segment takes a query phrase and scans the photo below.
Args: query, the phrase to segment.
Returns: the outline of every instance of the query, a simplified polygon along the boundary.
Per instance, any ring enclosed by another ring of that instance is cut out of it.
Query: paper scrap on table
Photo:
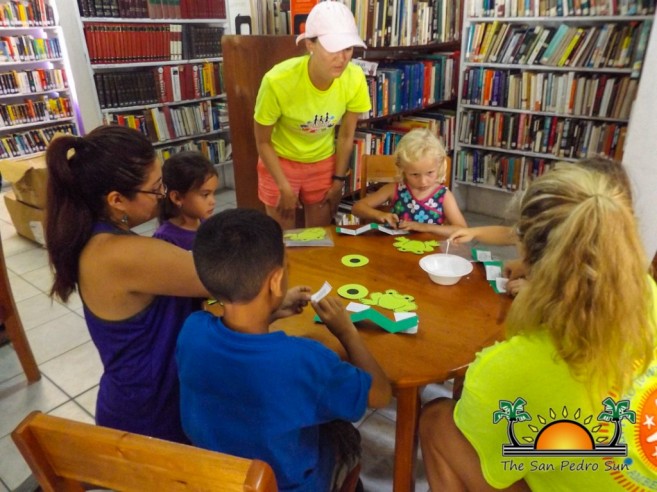
[[[505,293],[507,292],[506,288],[509,280],[508,278],[498,277],[495,280],[495,284],[496,290],[500,293]]]
[[[394,315],[396,321],[400,321],[404,319],[411,318],[415,317],[418,321],[418,324],[406,330],[403,330],[397,333],[408,334],[417,334],[419,325],[419,318],[417,317],[417,313],[411,312],[395,312]]]
[[[332,289],[331,285],[326,281],[325,281],[321,288],[318,291],[311,295],[311,301],[314,302],[318,302],[328,295],[329,293]]]
[[[493,281],[499,277],[502,277],[502,269],[503,263],[500,261],[494,261],[490,262],[484,262],[485,271],[486,273],[486,277],[487,281]]]
[[[492,260],[492,255],[491,251],[481,250],[474,248],[472,248],[472,258],[476,261],[483,262]]]

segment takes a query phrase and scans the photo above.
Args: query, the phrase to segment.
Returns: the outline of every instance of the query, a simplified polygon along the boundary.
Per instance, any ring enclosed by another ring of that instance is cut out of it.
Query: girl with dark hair
[[[54,272],[54,283],[50,294],[66,301],[76,289],[83,300],[85,319],[104,366],[96,408],[96,422],[100,425],[179,442],[188,442],[180,425],[179,391],[174,354],[176,339],[186,315],[173,297],[205,297],[209,295],[197,277],[191,253],[167,242],[135,234],[129,229],[157,217],[159,202],[165,195],[161,169],[151,143],[138,131],[118,126],[100,126],[84,137],[62,136],[52,141],[47,150],[46,159],[49,173],[46,234],[49,256]],[[277,315],[282,316],[298,312],[308,299],[308,289],[296,288]]]
[[[165,198],[162,202],[159,216],[160,226],[152,236],[167,241],[187,250],[191,250],[196,233],[201,223],[214,213],[215,201],[215,193],[219,183],[217,171],[209,160],[200,153],[188,151],[176,154],[166,160],[162,168],[163,183],[167,189]]]

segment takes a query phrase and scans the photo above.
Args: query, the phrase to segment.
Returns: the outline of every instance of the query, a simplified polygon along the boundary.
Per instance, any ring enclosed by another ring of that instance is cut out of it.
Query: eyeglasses
[[[162,198],[165,198],[168,190],[166,185],[162,183],[161,183],[158,191],[153,191],[143,190],[137,189],[132,191],[139,193],[150,194],[155,195]]]

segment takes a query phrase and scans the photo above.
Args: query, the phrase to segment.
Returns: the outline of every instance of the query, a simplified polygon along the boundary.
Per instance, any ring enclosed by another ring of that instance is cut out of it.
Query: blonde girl
[[[400,177],[399,182],[388,184],[354,204],[352,213],[362,219],[382,223],[395,228],[413,231],[434,233],[446,237],[467,225],[453,195],[444,184],[446,177],[446,155],[444,147],[436,136],[426,129],[413,129],[401,138],[394,154]],[[391,205],[384,211],[378,208],[388,203]]]
[[[647,274],[647,265],[629,195],[623,184],[606,174],[573,165],[558,167],[533,181],[522,200],[518,235],[531,280],[518,294],[507,319],[507,340],[481,351],[468,370],[461,399],[457,402],[443,399],[429,403],[422,411],[420,437],[431,490],[529,490],[535,491],[562,490],[624,490],[620,483],[639,489],[641,484],[654,482],[654,474],[645,463],[646,449],[637,437],[641,408],[651,392],[657,389],[656,333],[657,317],[657,286]],[[625,410],[636,410],[636,427],[627,422],[622,428],[628,456],[578,458],[592,465],[578,473],[560,465],[564,458],[512,458],[513,468],[502,454],[502,445],[539,444],[541,427],[562,418],[585,425],[596,445],[614,445],[614,424],[596,434],[604,424],[598,417],[627,399]],[[509,422],[494,423],[493,415],[507,402],[512,402],[514,415],[508,414]],[[523,413],[524,423],[517,420],[516,410]],[[532,460],[548,466],[532,467]]]

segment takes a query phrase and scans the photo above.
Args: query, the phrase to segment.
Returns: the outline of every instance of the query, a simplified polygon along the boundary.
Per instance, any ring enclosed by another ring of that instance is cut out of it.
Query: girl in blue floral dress
[[[462,227],[467,227],[466,222],[457,204],[454,196],[444,184],[446,173],[446,155],[445,150],[439,139],[426,129],[414,129],[409,132],[399,141],[395,153],[395,161],[402,179],[398,182],[387,184],[354,204],[352,213],[361,219],[386,224],[390,227],[412,231],[428,232],[447,237]],[[379,207],[391,204],[384,209]]]

